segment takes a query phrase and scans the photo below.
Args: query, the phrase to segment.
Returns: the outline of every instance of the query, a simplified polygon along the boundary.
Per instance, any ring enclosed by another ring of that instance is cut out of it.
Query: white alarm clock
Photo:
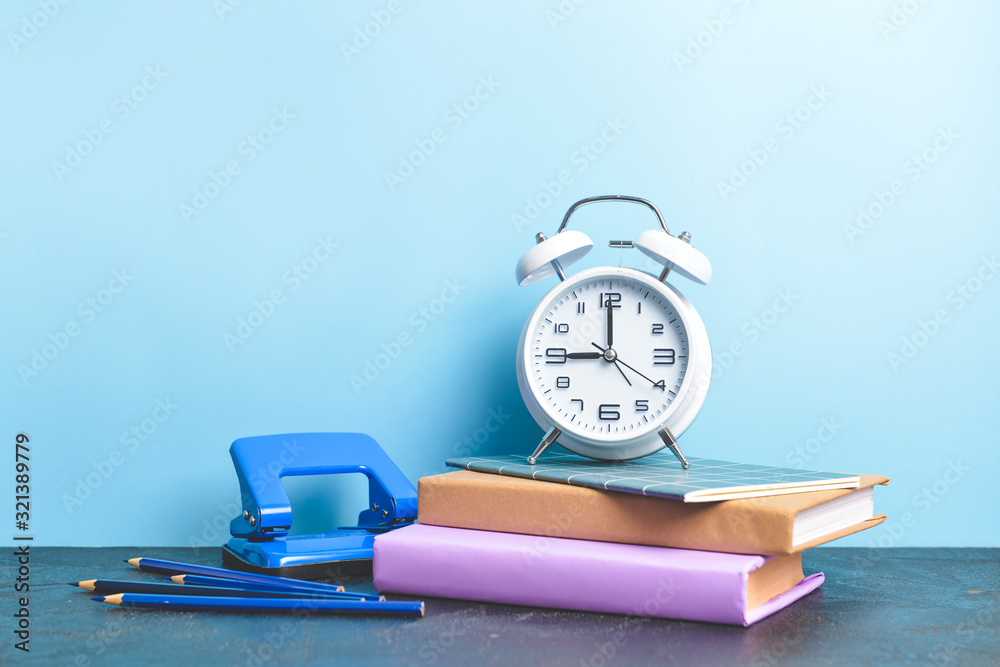
[[[518,341],[517,374],[521,394],[531,415],[546,433],[528,462],[532,464],[554,442],[579,455],[599,460],[620,461],[643,457],[667,446],[687,469],[690,465],[678,447],[676,438],[690,426],[704,404],[711,378],[712,356],[706,328],[692,304],[665,279],[671,272],[707,286],[711,278],[711,265],[706,256],[691,246],[688,232],[673,237],[658,209],[650,201],[636,197],[611,195],[586,198],[571,205],[554,237],[536,236],[537,244],[522,256],[516,267],[518,285],[529,285],[554,275],[561,281],[542,298],[529,317]],[[617,267],[596,267],[566,278],[564,268],[584,257],[594,246],[583,232],[565,230],[571,214],[581,206],[603,200],[643,204],[656,214],[661,228],[644,232],[634,241],[610,241],[611,247],[634,247],[665,266],[659,277],[636,269]]]

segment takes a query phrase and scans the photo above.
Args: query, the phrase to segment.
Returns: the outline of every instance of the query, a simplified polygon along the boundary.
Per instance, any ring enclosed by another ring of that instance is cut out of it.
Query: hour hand
[[[571,353],[567,353],[565,358],[572,359],[598,359],[603,357],[603,354],[598,352],[575,352]]]

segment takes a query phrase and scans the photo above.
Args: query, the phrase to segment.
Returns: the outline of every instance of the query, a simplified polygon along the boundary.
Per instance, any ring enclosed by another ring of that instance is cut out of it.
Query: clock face
[[[654,432],[663,424],[680,392],[688,370],[689,336],[681,310],[665,286],[644,276],[643,280],[621,269],[612,274],[593,274],[565,283],[545,300],[525,331],[523,350],[524,378],[542,410],[564,431],[594,441],[614,442],[632,440]]]

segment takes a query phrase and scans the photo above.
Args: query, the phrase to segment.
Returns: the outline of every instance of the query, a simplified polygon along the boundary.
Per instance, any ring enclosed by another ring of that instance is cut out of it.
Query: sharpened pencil
[[[126,560],[126,562],[144,571],[157,572],[170,575],[189,574],[217,577],[242,581],[310,588],[325,592],[343,592],[345,588],[337,585],[238,571],[208,566],[198,565],[145,557]]]
[[[239,587],[227,587],[196,585],[180,585],[176,583],[108,580],[95,579],[68,584],[101,595],[120,593],[140,593],[170,595],[194,595],[224,597],[274,597],[293,598],[316,597],[332,599],[343,599],[343,593],[321,593],[310,590],[304,592],[289,590],[250,590]],[[239,583],[232,580],[220,580],[232,583]]]
[[[93,600],[130,608],[187,611],[213,611],[258,612],[361,615],[365,616],[380,615],[408,617],[423,617],[425,604],[421,601],[363,601],[314,598],[302,599],[276,598],[236,598],[193,596],[177,596],[131,593],[122,593],[114,595],[94,597]]]
[[[255,591],[266,592],[288,592],[301,597],[313,595],[342,599],[369,600],[385,600],[384,595],[347,592],[326,592],[320,593],[311,588],[286,585],[279,585],[240,581],[215,577],[208,577],[200,575],[185,574],[171,576],[167,578],[176,584],[192,585],[199,588],[223,587],[228,588],[238,588],[251,592]]]

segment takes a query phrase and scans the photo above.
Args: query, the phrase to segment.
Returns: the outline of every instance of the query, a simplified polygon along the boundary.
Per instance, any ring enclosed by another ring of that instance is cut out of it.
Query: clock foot
[[[556,427],[552,427],[545,435],[536,449],[531,456],[528,457],[527,462],[531,465],[535,465],[537,458],[551,446],[561,434],[561,430]]]
[[[690,462],[685,458],[678,445],[676,439],[670,431],[665,426],[659,433],[661,438],[667,446],[680,462],[683,468],[686,469],[690,468]]]

